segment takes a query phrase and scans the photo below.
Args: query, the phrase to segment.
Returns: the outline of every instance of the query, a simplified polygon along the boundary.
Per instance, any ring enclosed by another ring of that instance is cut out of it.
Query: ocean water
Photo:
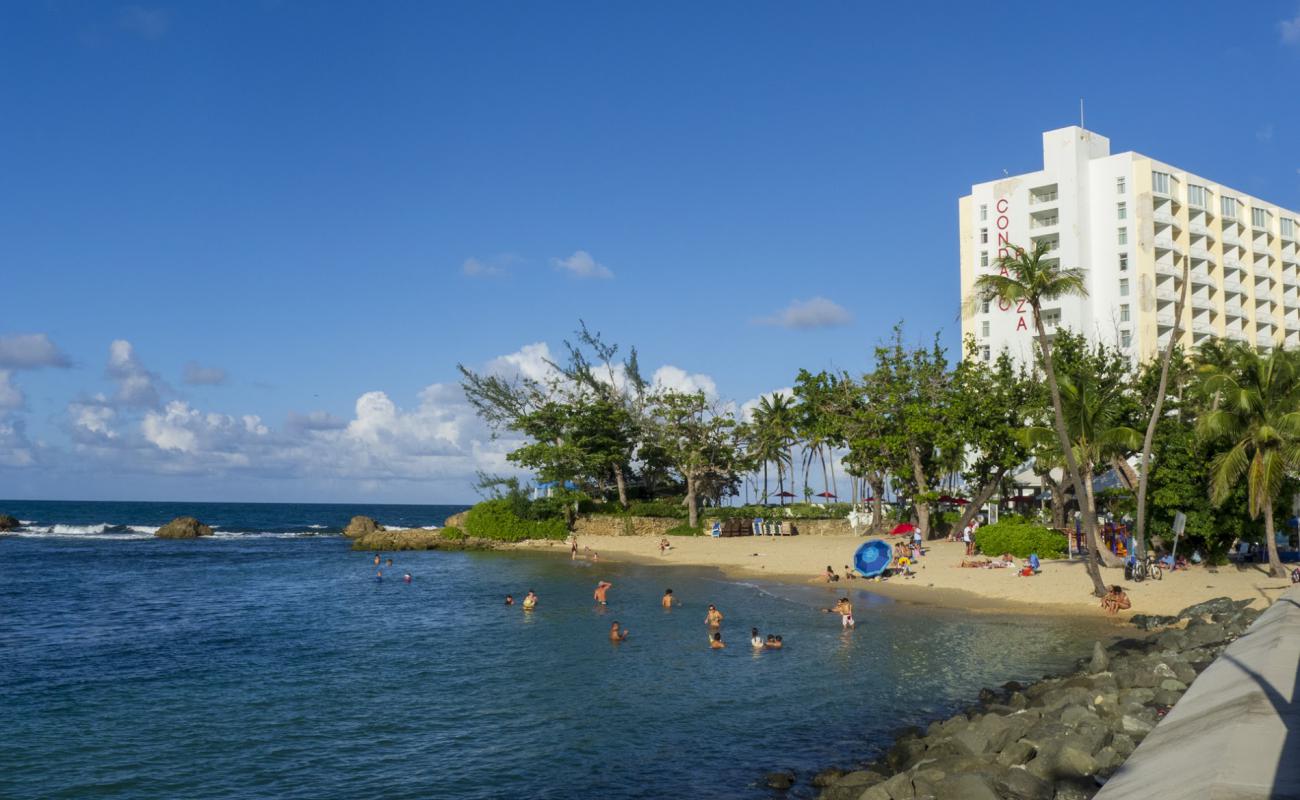
[[[571,562],[565,553],[396,553],[384,580],[377,582],[371,553],[353,553],[334,531],[355,511],[392,524],[438,525],[453,508],[419,507],[185,505],[231,535],[195,541],[162,541],[132,534],[176,515],[176,507],[142,515],[138,504],[75,504],[75,512],[45,504],[0,503],[0,509],[33,523],[25,533],[0,539],[0,798],[760,798],[771,794],[754,783],[765,770],[857,763],[888,744],[891,731],[961,708],[984,686],[1066,669],[1110,628],[1076,620],[973,615],[896,603],[853,589],[859,626],[847,634],[820,608],[835,599],[831,589],[724,580],[715,570]],[[725,651],[709,650],[703,616],[709,602],[723,610]],[[756,653],[747,645],[750,626],[784,635],[785,650]],[[506,592],[521,598],[530,587],[542,598],[534,614],[501,603]],[[613,581],[608,607],[595,606],[590,593],[598,579]],[[608,642],[608,626],[615,618],[632,632],[624,644]],[[683,605],[665,612],[658,599],[670,586]]]

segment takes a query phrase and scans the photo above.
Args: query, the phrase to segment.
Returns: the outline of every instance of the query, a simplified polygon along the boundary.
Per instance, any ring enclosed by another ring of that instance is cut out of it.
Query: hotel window
[[[982,313],[986,314],[990,313],[990,301],[985,299],[982,303],[981,308]]]
[[[1294,234],[1294,227],[1295,223],[1293,219],[1289,218],[1282,218],[1280,221],[1280,231],[1282,236],[1288,238],[1293,238]]]
[[[1124,194],[1126,191],[1126,178],[1122,176],[1117,178],[1117,194]]]
[[[1221,211],[1222,215],[1225,219],[1235,221],[1237,214],[1237,202],[1234,197],[1221,197]]]
[[[982,359],[987,362],[990,361],[991,352],[989,346],[984,346],[982,349]]]
[[[1127,303],[1120,306],[1120,322],[1130,322],[1130,307]]]
[[[1266,209],[1258,208],[1252,208],[1252,222],[1254,227],[1258,229],[1267,229],[1268,227],[1270,214]]]
[[[1120,296],[1126,297],[1129,296],[1129,282],[1127,278],[1119,280],[1119,288]]]
[[[1117,220],[1126,220],[1126,202],[1119,202],[1117,205]]]
[[[1119,253],[1119,270],[1122,272],[1127,271],[1128,267],[1128,253]]]
[[[1191,206],[1202,209],[1207,209],[1209,193],[1205,187],[1189,184],[1188,191],[1188,202]]]
[[[1128,243],[1127,234],[1127,227],[1123,227],[1118,229],[1118,245],[1125,245]]]
[[[988,338],[990,335],[990,321],[983,321],[981,327],[982,338]]]
[[[987,251],[982,251],[980,255],[980,267],[989,267],[989,259]]]
[[[1161,172],[1152,172],[1153,188],[1154,191],[1164,194],[1169,194],[1171,185],[1170,174]]]
[[[981,228],[980,233],[980,244],[988,244],[988,228]]]
[[[1120,341],[1121,347],[1128,348],[1131,346],[1131,332],[1126,330],[1121,332]]]
[[[979,208],[979,221],[983,222],[987,220],[987,216],[988,208],[986,204],[982,204]]]

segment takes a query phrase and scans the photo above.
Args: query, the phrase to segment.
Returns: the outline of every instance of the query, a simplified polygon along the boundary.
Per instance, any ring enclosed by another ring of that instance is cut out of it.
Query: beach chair
[[[773,535],[780,536],[784,535],[783,530],[782,522],[778,519],[774,524],[774,528]]]
[[[722,526],[720,521],[715,520],[712,524],[711,529],[711,536],[715,538],[721,537],[722,533]]]
[[[754,518],[751,523],[752,535],[757,536],[762,535],[763,529],[763,518]]]

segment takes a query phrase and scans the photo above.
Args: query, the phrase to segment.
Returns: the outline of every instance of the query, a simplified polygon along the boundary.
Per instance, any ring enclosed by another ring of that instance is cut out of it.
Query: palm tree
[[[782,497],[782,505],[785,499],[784,466],[789,465],[792,485],[794,480],[793,451],[795,406],[792,399],[782,394],[775,393],[762,397],[754,413],[755,443],[755,455],[764,463],[764,503],[767,499],[767,463],[772,462],[776,467],[779,491]]]
[[[996,300],[1016,306],[1027,305],[1031,310],[1039,347],[1040,357],[1051,395],[1058,444],[1065,458],[1068,476],[1075,488],[1076,498],[1085,498],[1085,487],[1065,423],[1061,395],[1054,368],[1049,337],[1042,319],[1042,304],[1070,295],[1087,296],[1085,274],[1077,268],[1062,268],[1057,260],[1046,257],[1050,247],[1045,239],[1027,251],[1020,246],[1008,245],[1006,254],[998,259],[999,272],[977,276],[972,301]],[[1088,530],[1091,552],[1085,562],[1097,596],[1104,596],[1106,589],[1096,562],[1098,556],[1092,543],[1096,539],[1095,523],[1085,516],[1084,523]],[[964,310],[969,313],[974,311],[973,304]]]
[[[1231,442],[1231,448],[1213,458],[1210,465],[1210,491],[1212,503],[1221,505],[1233,491],[1244,472],[1247,479],[1248,509],[1252,519],[1264,515],[1266,542],[1271,576],[1281,578],[1287,574],[1278,557],[1274,528],[1274,507],[1286,475],[1300,468],[1300,363],[1295,352],[1276,350],[1266,354],[1240,348],[1226,366],[1205,363],[1200,369],[1203,379],[1202,389],[1213,399],[1211,410],[1198,421],[1198,433],[1205,439]]]

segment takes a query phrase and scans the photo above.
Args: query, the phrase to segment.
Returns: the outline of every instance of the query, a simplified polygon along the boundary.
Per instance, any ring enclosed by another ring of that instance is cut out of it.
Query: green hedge
[[[699,536],[703,535],[703,530],[698,527],[692,527],[687,523],[683,523],[667,530],[665,534],[673,536]]]
[[[439,530],[439,535],[442,539],[454,541],[460,541],[466,539],[466,534],[459,528],[455,526],[448,526]]]
[[[1059,558],[1065,555],[1068,546],[1065,535],[1035,524],[1018,521],[1009,521],[1004,519],[997,523],[979,528],[976,534],[976,543],[980,551],[986,555],[993,556],[1009,553],[1019,558],[1026,558],[1032,553],[1037,553],[1040,559]]]
[[[467,514],[465,522],[466,531],[469,535],[480,538],[514,542],[530,539],[565,539],[568,535],[567,526],[563,518],[552,518],[533,520],[522,519],[515,513],[508,499],[495,499],[482,502],[471,508]]]
[[[706,519],[748,518],[779,519],[846,519],[851,510],[851,504],[839,503],[824,505],[802,504],[768,506],[752,505],[729,507],[711,507],[702,509],[701,514]]]

